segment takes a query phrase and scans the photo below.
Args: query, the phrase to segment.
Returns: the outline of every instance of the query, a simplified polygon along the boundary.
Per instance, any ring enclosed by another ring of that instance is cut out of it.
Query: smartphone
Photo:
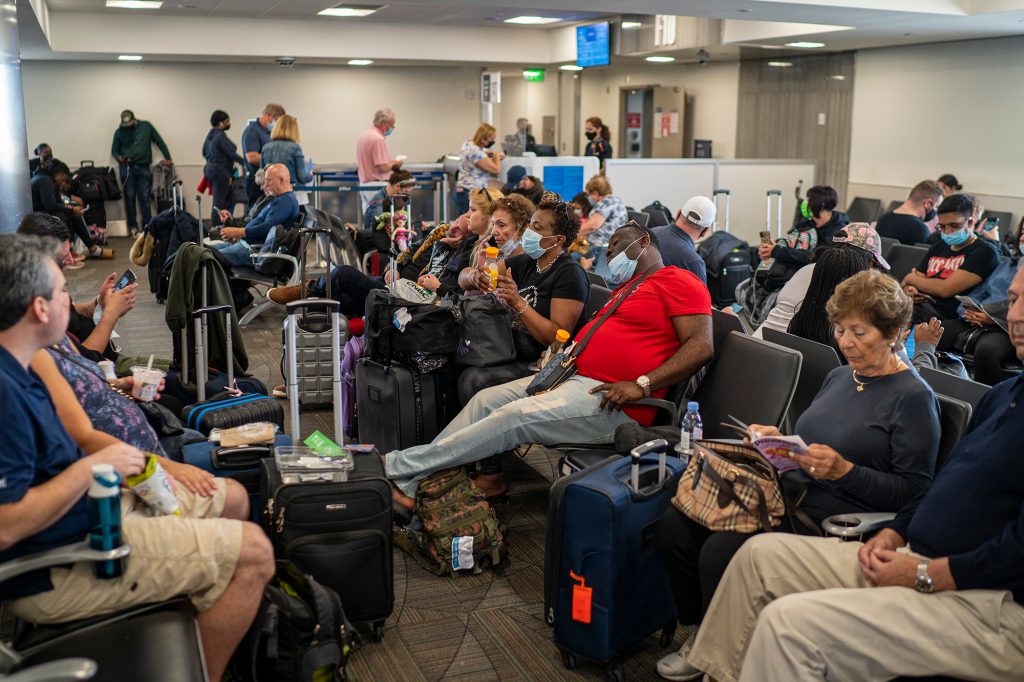
[[[969,297],[957,295],[955,298],[966,310],[975,310],[973,311],[984,312],[979,304]]]
[[[761,230],[760,235],[761,245],[766,245],[771,243],[771,235],[769,231]]]
[[[935,298],[928,294],[922,292],[918,292],[917,296],[918,296],[926,301],[931,303],[935,303]]]
[[[114,291],[119,291],[137,281],[137,276],[129,267],[114,284]]]

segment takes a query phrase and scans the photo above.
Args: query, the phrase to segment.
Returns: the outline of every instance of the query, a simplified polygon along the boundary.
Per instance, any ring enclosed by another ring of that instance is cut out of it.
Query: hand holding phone
[[[770,232],[763,230],[760,231],[760,235],[761,245],[767,245],[771,243],[771,236]]]
[[[113,289],[116,292],[121,290],[133,283],[137,281],[137,276],[129,267],[115,283]]]

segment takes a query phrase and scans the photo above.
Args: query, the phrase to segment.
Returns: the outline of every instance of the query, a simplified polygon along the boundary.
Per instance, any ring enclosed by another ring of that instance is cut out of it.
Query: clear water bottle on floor
[[[680,424],[680,433],[681,437],[680,441],[679,450],[681,454],[690,455],[693,453],[693,442],[703,438],[702,418],[699,412],[699,404],[695,401],[689,401],[687,404],[687,410]]]
[[[92,549],[108,551],[122,546],[120,491],[121,478],[110,464],[100,464],[92,466],[92,481],[88,490],[87,509],[89,524],[89,542]],[[122,575],[122,559],[112,560],[95,562],[93,567],[95,576],[101,579],[113,579]]]

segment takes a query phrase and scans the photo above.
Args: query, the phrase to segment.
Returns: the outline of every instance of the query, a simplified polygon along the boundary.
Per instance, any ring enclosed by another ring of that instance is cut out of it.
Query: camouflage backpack
[[[463,466],[437,472],[421,481],[417,492],[414,513],[423,523],[422,531],[408,527],[394,530],[394,543],[411,554],[423,567],[438,575],[455,575],[467,570],[475,574],[481,572],[482,567],[501,568],[506,557],[504,530],[482,492],[473,486]]]

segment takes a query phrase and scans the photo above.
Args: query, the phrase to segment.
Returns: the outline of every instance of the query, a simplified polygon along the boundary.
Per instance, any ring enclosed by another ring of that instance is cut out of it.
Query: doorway
[[[618,151],[620,158],[683,158],[686,114],[686,93],[679,87],[654,86],[635,88],[622,88],[620,92],[620,143]]]
[[[649,158],[651,154],[652,133],[650,112],[653,106],[653,88],[648,87],[639,89],[623,89],[620,94],[621,102],[621,109],[619,138],[622,142],[618,151],[620,158]]]

